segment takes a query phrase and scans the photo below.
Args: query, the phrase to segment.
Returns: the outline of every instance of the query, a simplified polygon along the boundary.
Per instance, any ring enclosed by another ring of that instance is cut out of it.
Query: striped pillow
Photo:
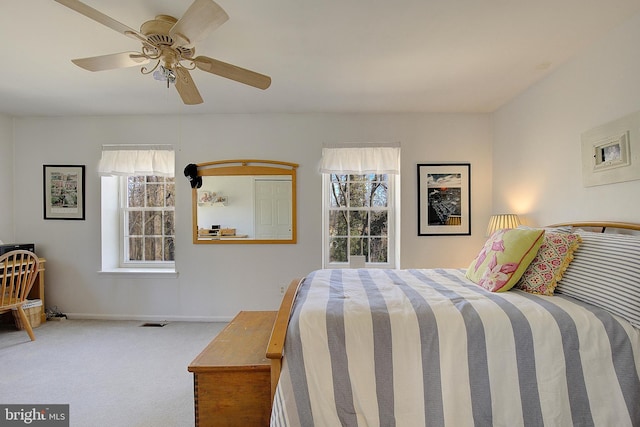
[[[565,226],[551,227],[553,226],[545,227],[534,227],[523,225],[521,225],[516,228],[521,229],[544,229],[546,232],[565,233],[565,234],[574,232],[574,227],[572,226]]]
[[[635,327],[640,328],[640,236],[634,235],[608,234],[589,232],[579,230],[575,232],[581,236],[582,242],[579,247],[574,253],[574,258],[567,268],[562,278],[558,283],[555,293],[567,295],[599,307],[626,319]]]

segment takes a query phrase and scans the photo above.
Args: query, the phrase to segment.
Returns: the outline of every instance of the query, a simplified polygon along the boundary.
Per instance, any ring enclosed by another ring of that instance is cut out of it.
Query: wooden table
[[[27,299],[39,299],[42,301],[41,312],[41,323],[46,322],[45,301],[45,294],[44,290],[45,282],[44,276],[46,258],[39,258],[39,267],[37,275],[34,284],[27,297]]]
[[[266,357],[266,350],[277,312],[273,311],[241,311],[189,365],[188,371],[194,373],[194,389],[195,423],[196,427],[214,426],[235,427],[256,427],[269,425],[271,406],[271,362]]]

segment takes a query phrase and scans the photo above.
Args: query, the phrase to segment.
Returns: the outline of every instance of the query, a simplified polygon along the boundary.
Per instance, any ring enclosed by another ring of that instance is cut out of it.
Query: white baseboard
[[[231,321],[234,317],[220,316],[182,316],[138,315],[115,315],[103,314],[81,313],[65,313],[68,319],[89,320],[130,320],[152,322],[185,321],[183,322],[222,322],[227,323]]]

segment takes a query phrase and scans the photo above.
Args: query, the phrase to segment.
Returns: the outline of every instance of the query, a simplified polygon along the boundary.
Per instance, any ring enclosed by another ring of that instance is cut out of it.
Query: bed
[[[498,244],[490,238],[468,269],[424,269],[402,270],[362,269],[318,270],[290,283],[275,321],[266,357],[272,359],[272,426],[506,426],[640,426],[640,244],[640,224],[597,222],[583,222],[529,230],[536,242],[528,244],[522,263],[497,263],[491,248],[511,246],[506,230]],[[476,266],[487,264],[482,281],[472,277]],[[509,291],[500,287],[511,274],[518,279]],[[568,246],[554,246],[554,239],[575,242]]]

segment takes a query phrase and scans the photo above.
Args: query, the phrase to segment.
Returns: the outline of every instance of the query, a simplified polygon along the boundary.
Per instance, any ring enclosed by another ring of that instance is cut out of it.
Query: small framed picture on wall
[[[77,220],[85,220],[85,165],[43,165],[43,189],[44,219]]]

